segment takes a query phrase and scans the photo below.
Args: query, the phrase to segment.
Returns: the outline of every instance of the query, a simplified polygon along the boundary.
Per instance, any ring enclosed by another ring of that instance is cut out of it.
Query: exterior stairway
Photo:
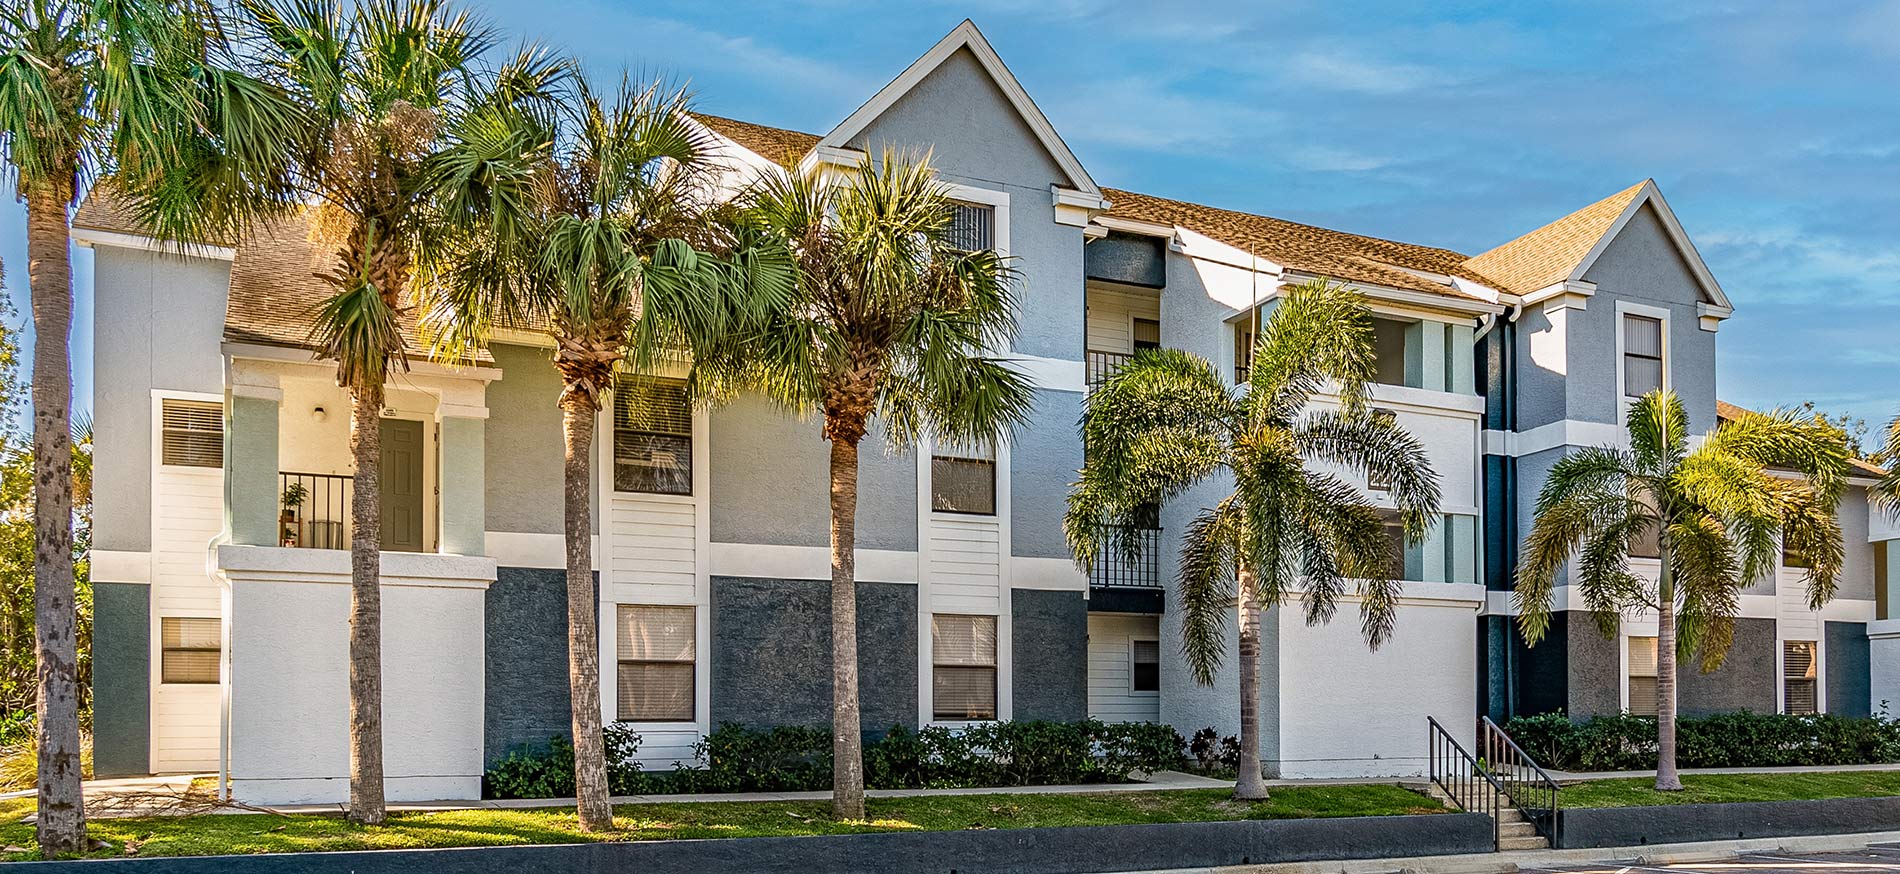
[[[1463,798],[1454,797],[1436,784],[1427,784],[1424,788],[1427,794],[1449,807],[1457,809],[1490,814],[1496,822],[1498,838],[1497,847],[1498,851],[1549,849],[1550,845],[1547,839],[1537,833],[1534,824],[1524,818],[1508,797],[1499,794],[1490,785],[1459,793]]]

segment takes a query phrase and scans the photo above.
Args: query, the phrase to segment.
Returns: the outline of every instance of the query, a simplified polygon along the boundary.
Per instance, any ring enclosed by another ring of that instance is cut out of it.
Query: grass
[[[1614,807],[1698,803],[1793,800],[1887,796],[1900,794],[1900,771],[1849,771],[1816,773],[1692,774],[1683,775],[1684,790],[1680,792],[1656,792],[1653,777],[1595,780],[1564,786],[1560,802],[1566,807]]]
[[[360,827],[334,815],[231,814],[91,820],[89,834],[112,845],[90,856],[173,856],[407,848],[485,846],[732,837],[787,836],[857,833],[1441,813],[1445,809],[1420,794],[1390,784],[1292,787],[1275,790],[1270,800],[1252,804],[1233,801],[1229,790],[1217,789],[1123,793],[971,795],[869,800],[869,822],[832,822],[828,802],[720,802],[624,805],[616,808],[616,831],[602,834],[579,832],[572,808],[486,809],[391,814],[383,827]],[[0,803],[0,847],[31,848],[33,828],[18,821],[33,805],[25,799]],[[0,852],[0,862],[39,858],[31,849]]]

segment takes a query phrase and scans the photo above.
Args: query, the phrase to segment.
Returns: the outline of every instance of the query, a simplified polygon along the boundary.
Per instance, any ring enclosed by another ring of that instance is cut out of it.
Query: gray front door
[[[381,431],[381,470],[382,526],[381,549],[388,551],[422,552],[424,548],[423,518],[424,494],[424,455],[423,423],[415,420],[383,419]]]

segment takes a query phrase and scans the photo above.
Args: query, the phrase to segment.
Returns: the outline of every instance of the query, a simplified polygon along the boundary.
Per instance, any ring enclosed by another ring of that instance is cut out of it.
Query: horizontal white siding
[[[219,587],[206,572],[208,542],[221,531],[223,523],[223,474],[218,468],[160,467],[154,484],[153,549],[153,604],[159,615],[217,616],[222,606]]]
[[[1132,352],[1132,318],[1160,320],[1158,297],[1116,293],[1091,287],[1087,293],[1086,348],[1095,351],[1126,353]]]
[[[215,684],[161,684],[157,689],[153,704],[158,729],[153,755],[153,769],[158,773],[216,771],[219,760],[219,729],[218,722],[220,687]]]
[[[1160,640],[1158,617],[1091,613],[1088,622],[1088,716],[1106,721],[1159,722],[1159,693],[1136,693],[1131,691],[1132,640]]]
[[[617,603],[652,603],[691,604],[695,602],[696,576],[696,511],[692,501],[617,492],[610,499],[611,512],[607,526],[610,555],[608,564]]]
[[[938,515],[931,518],[929,554],[932,608],[934,612],[984,614],[994,615],[1000,612],[1000,551],[998,521],[993,517],[958,518]]]

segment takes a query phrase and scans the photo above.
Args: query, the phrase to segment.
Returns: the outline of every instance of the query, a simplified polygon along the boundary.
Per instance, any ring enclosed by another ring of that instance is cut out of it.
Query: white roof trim
[[[1070,185],[1079,191],[1099,197],[1102,191],[971,20],[965,20],[823,138],[817,148],[845,146],[959,49],[969,49],[992,78],[1046,150],[1068,177]]]
[[[102,246],[152,252],[179,257],[193,257],[227,261],[233,261],[237,250],[233,247],[191,243],[171,243],[149,236],[78,227],[72,227],[69,233],[73,243],[83,247],[94,248]]]
[[[1645,203],[1654,207],[1667,233],[1711,304],[1732,312],[1732,305],[1719,285],[1661,194],[1655,182],[1647,179],[1641,189],[1567,278],[1579,282],[1616,237]]]

